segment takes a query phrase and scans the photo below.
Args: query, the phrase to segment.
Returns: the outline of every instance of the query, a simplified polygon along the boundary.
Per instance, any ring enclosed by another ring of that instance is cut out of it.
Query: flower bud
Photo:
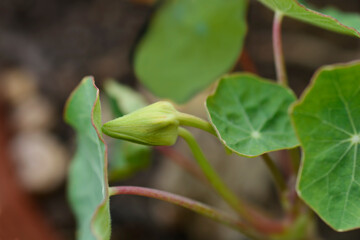
[[[145,107],[124,116],[105,123],[102,128],[103,133],[112,137],[126,140],[137,143],[148,145],[172,145],[177,141],[179,122],[177,118],[178,112],[171,103],[162,101]]]

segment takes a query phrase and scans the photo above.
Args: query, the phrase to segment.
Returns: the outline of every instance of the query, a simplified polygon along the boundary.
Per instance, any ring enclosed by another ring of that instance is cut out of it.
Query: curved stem
[[[206,131],[215,136],[217,136],[217,135],[212,125],[208,122],[198,117],[188,114],[179,112],[178,117],[178,119],[180,123],[180,125],[189,126],[201,129],[202,130]]]
[[[142,187],[124,186],[118,186],[116,187],[110,187],[109,192],[110,196],[125,194],[143,196],[157,199],[165,201],[188,209],[221,223],[229,226],[239,231],[249,237],[253,239],[262,239],[253,232],[249,226],[241,221],[234,219],[223,212],[204,204],[197,201],[192,200],[188,198],[174,194],[163,191],[147,188]]]
[[[284,86],[287,86],[288,84],[286,69],[283,52],[282,45],[281,30],[281,26],[283,17],[282,13],[277,11],[275,14],[273,24],[273,47],[274,53],[275,63],[277,78],[278,83]]]
[[[284,222],[275,219],[269,218],[265,215],[249,205],[244,201],[240,199],[226,186],[218,175],[209,163],[198,144],[193,136],[190,132],[183,128],[179,127],[179,134],[188,144],[197,162],[212,186],[227,203],[246,221],[259,231],[266,234],[271,233],[279,233],[284,231]]]
[[[197,162],[207,178],[216,191],[222,196],[225,201],[241,215],[245,219],[249,219],[248,213],[242,203],[230,189],[226,186],[212,167],[209,163],[198,144],[193,136],[190,132],[185,129],[180,127],[179,130],[179,135],[186,141],[190,148]]]

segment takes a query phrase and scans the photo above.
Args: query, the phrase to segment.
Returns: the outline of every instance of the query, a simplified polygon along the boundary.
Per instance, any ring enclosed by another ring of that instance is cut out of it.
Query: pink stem
[[[238,230],[247,236],[253,239],[263,239],[253,232],[249,226],[241,221],[234,219],[226,214],[209,206],[194,200],[181,196],[167,192],[159,190],[141,187],[127,186],[117,186],[109,188],[109,192],[110,196],[126,194],[129,195],[134,195],[143,196],[165,201],[186,208],[211,219],[229,226],[233,228]]]
[[[276,12],[274,17],[273,26],[273,46],[275,62],[276,70],[277,77],[278,83],[286,87],[288,83],[287,78],[286,70],[283,52],[282,45],[281,30],[281,26],[283,17],[282,13],[278,12]]]

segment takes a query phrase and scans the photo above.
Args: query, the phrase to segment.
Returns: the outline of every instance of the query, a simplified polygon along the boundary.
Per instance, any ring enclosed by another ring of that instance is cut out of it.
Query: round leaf
[[[360,195],[360,151],[358,146],[360,142],[360,113],[359,109],[360,103],[360,61],[346,65],[338,65],[326,67],[316,73],[312,83],[300,100],[293,108],[292,117],[295,127],[304,151],[303,161],[298,182],[298,192],[302,199],[319,214],[321,218],[336,230],[343,231],[360,227],[360,209],[359,205]]]
[[[225,77],[221,80],[214,95],[208,97],[206,103],[210,119],[224,144],[234,151],[242,155],[253,157],[268,152],[283,149],[296,147],[298,144],[295,134],[292,128],[288,111],[289,105],[297,99],[290,90],[281,86],[253,75],[247,74],[239,74]]]
[[[241,52],[246,30],[245,12],[247,5],[246,0],[174,0],[166,0],[154,15],[147,32],[137,48],[135,55],[135,71],[141,82],[156,95],[162,98],[167,98],[183,104],[195,94],[205,88],[223,74],[230,70]]]

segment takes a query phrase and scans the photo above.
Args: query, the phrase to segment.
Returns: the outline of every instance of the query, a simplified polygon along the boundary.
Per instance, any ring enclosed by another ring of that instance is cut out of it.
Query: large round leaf
[[[338,14],[341,12],[337,11],[333,16],[326,15],[310,9],[301,4],[296,0],[258,0],[262,3],[275,11],[280,12],[286,16],[297,19],[316,26],[329,30],[344,34],[360,37],[360,29],[359,24],[352,20],[347,19],[343,23],[342,20],[345,20],[343,16],[346,13],[341,13],[341,15]],[[340,17],[338,20],[333,17]],[[324,13],[329,13],[328,11]]]
[[[208,97],[206,104],[211,121],[218,133],[224,144],[234,151],[242,155],[249,156],[257,156],[267,152],[283,149],[296,147],[298,142],[292,127],[288,113],[288,108],[296,99],[293,93],[288,89],[264,79],[248,74],[239,74],[225,77],[221,80],[214,95]]]
[[[108,195],[107,170],[107,161],[106,146],[101,135],[101,114],[99,96],[99,90],[95,87],[92,77],[86,77],[73,92],[68,100],[65,111],[65,121],[75,129],[77,134],[77,150],[71,164],[69,172],[68,191],[70,203],[76,217],[77,223],[77,240],[110,240],[110,219]]]
[[[299,102],[294,106],[292,116],[298,135],[304,151],[303,163],[298,184],[298,192],[304,201],[318,213],[320,217],[336,230],[343,231],[360,227],[360,150],[358,146],[360,142],[360,62],[340,65],[325,67],[316,74],[311,84]]]
[[[135,58],[135,71],[142,83],[156,95],[163,98],[168,98],[182,104],[195,94],[206,87],[224,73],[231,69],[241,52],[246,29],[245,13],[248,0],[166,0],[154,15],[147,32],[137,48]]]

